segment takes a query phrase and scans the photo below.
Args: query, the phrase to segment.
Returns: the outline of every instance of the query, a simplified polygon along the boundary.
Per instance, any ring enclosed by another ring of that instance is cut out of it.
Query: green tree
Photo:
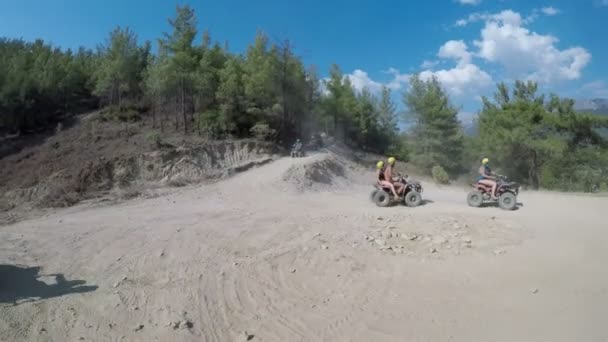
[[[30,43],[19,40],[0,39],[0,133],[7,131],[12,132],[19,131],[23,133],[47,128],[62,120],[70,112],[77,112],[91,108],[96,105],[95,97],[91,93],[93,86],[92,78],[95,62],[95,58],[92,52],[81,48],[75,55],[71,50],[62,51],[47,44],[40,40]]]
[[[410,89],[404,93],[403,99],[414,125],[412,131],[411,143],[412,149],[412,162],[426,172],[430,172],[432,167],[437,165],[441,166],[450,173],[456,173],[461,171],[461,166],[463,150],[463,135],[461,126],[457,118],[458,110],[450,102],[448,96],[435,77],[428,80],[421,80],[417,74],[410,78]]]
[[[222,123],[220,126],[228,132],[236,133],[240,135],[244,135],[249,134],[249,130],[253,125],[252,120],[248,120],[247,116],[241,115],[244,111],[245,104],[245,99],[243,83],[243,60],[239,57],[232,57],[227,60],[225,67],[220,72],[220,83],[217,94],[217,97],[220,103],[220,107],[221,117],[217,117]]]
[[[108,104],[122,109],[124,99],[133,99],[141,94],[141,83],[149,53],[150,47],[148,43],[143,47],[139,47],[137,43],[137,36],[128,28],[123,29],[118,27],[110,33],[109,39],[106,45],[99,48],[100,61],[96,75],[96,79],[95,94],[106,100]]]
[[[500,166],[512,176],[525,181],[534,188],[538,188],[540,184],[539,171],[546,161],[561,156],[566,146],[566,141],[557,135],[553,119],[546,110],[544,106],[544,96],[536,94],[537,88],[536,83],[516,81],[512,94],[509,94],[508,89],[505,84],[499,84],[494,103],[490,102],[487,98],[483,97],[483,108],[479,116],[479,139],[484,142],[484,152],[493,157]]]
[[[166,96],[171,97],[175,103],[176,115],[175,126],[177,131],[179,124],[177,113],[181,113],[184,129],[184,133],[188,134],[188,123],[193,121],[195,95],[197,76],[196,70],[199,64],[199,57],[193,45],[194,39],[197,33],[197,21],[194,9],[186,5],[176,7],[176,17],[168,20],[173,32],[164,34],[164,39],[159,40],[161,53],[167,60],[165,69],[166,75],[163,79],[166,83],[165,88],[167,92]]]
[[[608,166],[606,143],[597,129],[608,126],[608,120],[594,115],[576,113],[573,106],[574,101],[552,95],[547,102],[544,95],[537,94],[537,83],[516,81],[511,92],[505,84],[499,84],[493,102],[483,98],[484,106],[479,118],[479,146],[483,146],[485,153],[492,156],[500,167],[512,177],[534,188],[542,187],[554,189],[588,191],[594,183],[606,182],[606,176],[602,170]]]
[[[402,160],[407,159],[408,158],[404,139],[400,139],[399,134],[399,129],[397,123],[397,114],[396,107],[391,98],[391,90],[387,87],[383,87],[381,93],[380,99],[378,103],[378,120],[379,128],[382,133],[380,143],[383,149],[397,156]]]

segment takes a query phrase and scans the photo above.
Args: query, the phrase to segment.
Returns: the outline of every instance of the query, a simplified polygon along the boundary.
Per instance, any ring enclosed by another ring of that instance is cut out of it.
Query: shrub
[[[225,124],[226,121],[224,116],[221,112],[217,111],[208,111],[197,114],[197,120],[196,124],[200,135],[203,135],[211,139],[220,137],[226,133],[229,129]]]
[[[141,114],[137,110],[133,108],[127,107],[120,108],[116,106],[110,106],[105,108],[100,111],[100,117],[101,121],[107,121],[130,122],[135,122],[141,120]]]
[[[268,124],[259,122],[261,123],[257,123],[252,127],[250,129],[250,133],[255,137],[260,140],[269,140],[273,138],[276,134],[276,130],[271,128]]]
[[[442,166],[437,165],[432,168],[431,172],[434,180],[437,184],[448,184],[449,182],[449,176],[448,174]]]
[[[163,145],[161,137],[159,133],[157,132],[152,132],[148,134],[147,133],[146,140],[152,144],[157,148],[161,148]]]

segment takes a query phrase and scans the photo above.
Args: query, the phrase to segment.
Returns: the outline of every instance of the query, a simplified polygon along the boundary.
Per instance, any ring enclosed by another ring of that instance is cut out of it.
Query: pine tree
[[[149,51],[149,44],[142,48],[138,47],[136,35],[128,28],[123,29],[118,27],[110,33],[109,40],[105,46],[100,47],[100,62],[96,76],[95,94],[105,99],[109,105],[116,106],[122,110],[124,99],[131,99],[137,96],[140,92],[140,83]]]
[[[404,102],[414,120],[414,127],[412,133],[413,162],[423,170],[430,171],[432,167],[438,165],[444,168],[449,172],[454,173],[461,171],[461,167],[463,148],[463,133],[457,117],[458,110],[450,104],[448,96],[441,86],[438,80],[434,77],[428,80],[421,80],[417,74],[410,78],[410,89],[404,93]]]

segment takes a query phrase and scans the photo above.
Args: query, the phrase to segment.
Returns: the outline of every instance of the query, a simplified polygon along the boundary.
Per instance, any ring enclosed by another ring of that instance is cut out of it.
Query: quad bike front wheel
[[[511,210],[515,209],[517,203],[515,194],[514,194],[510,192],[506,192],[499,196],[498,202],[499,206],[499,207],[505,210]]]
[[[474,207],[479,207],[482,205],[483,201],[483,194],[478,190],[474,190],[470,192],[469,192],[467,196],[467,202],[469,206]]]
[[[376,194],[381,190],[375,189],[371,192],[370,196],[370,200],[373,202],[374,202]]]
[[[389,205],[390,201],[390,194],[385,191],[381,190],[378,190],[374,197],[374,201],[377,206],[381,207],[385,207]]]
[[[421,194],[415,191],[409,191],[405,196],[405,204],[410,207],[415,207],[420,205],[422,201],[422,199]]]

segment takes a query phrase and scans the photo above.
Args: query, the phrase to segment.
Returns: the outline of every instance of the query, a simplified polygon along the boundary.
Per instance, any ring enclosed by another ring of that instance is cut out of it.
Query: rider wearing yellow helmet
[[[385,181],[390,183],[395,190],[393,194],[397,197],[399,197],[398,193],[401,193],[402,189],[404,188],[405,184],[395,180],[393,177],[393,169],[396,162],[396,158],[394,157],[389,157],[387,161],[388,161],[388,165],[385,169],[384,174]]]
[[[398,196],[392,183],[387,181],[385,177],[385,173],[386,167],[384,162],[382,161],[378,161],[376,165],[377,173],[377,182],[382,186],[390,189],[394,196],[398,197]]]
[[[496,189],[497,185],[496,178],[496,173],[492,171],[489,165],[489,158],[482,158],[482,164],[478,170],[479,174],[477,178],[477,182],[492,187],[492,192],[491,194],[493,198],[496,198]]]

